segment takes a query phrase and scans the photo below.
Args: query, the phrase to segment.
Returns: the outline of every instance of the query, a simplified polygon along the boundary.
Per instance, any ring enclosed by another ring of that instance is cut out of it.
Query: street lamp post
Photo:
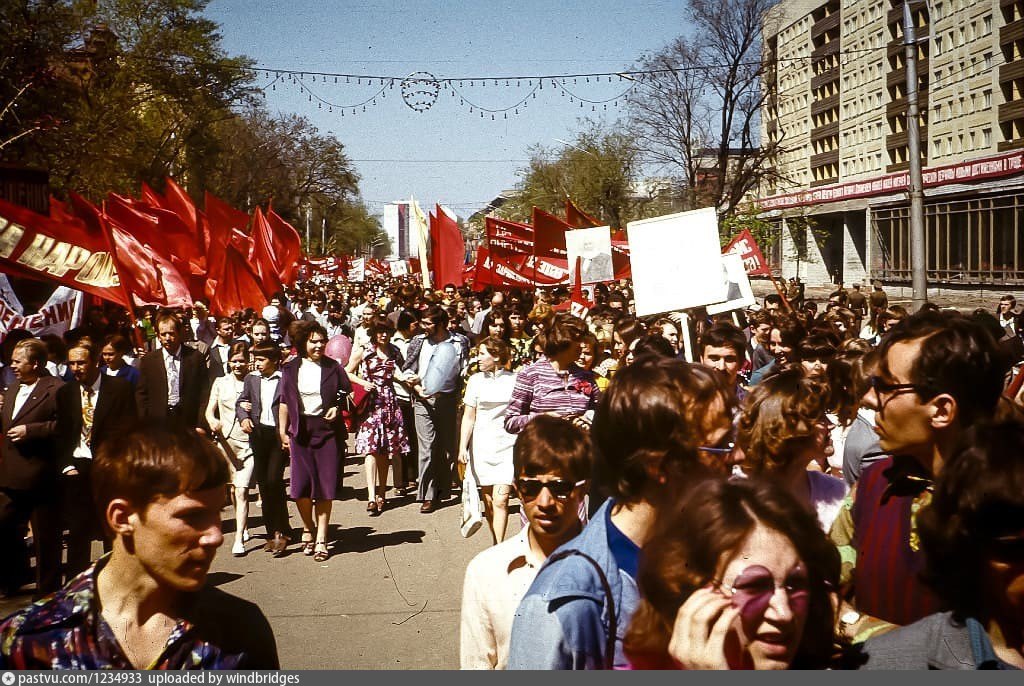
[[[917,44],[913,16],[910,5],[910,0],[905,0],[903,7],[903,24],[907,87],[907,120],[909,175],[908,193],[910,202],[910,249],[912,292],[912,308],[915,312],[921,309],[927,301],[926,259],[923,196],[923,183],[921,162],[917,68]]]

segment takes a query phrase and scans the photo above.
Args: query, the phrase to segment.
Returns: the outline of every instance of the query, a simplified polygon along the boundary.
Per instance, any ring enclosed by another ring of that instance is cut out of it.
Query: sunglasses
[[[885,381],[880,377],[876,375],[872,375],[868,377],[868,385],[880,396],[884,394],[888,395],[908,391],[912,391],[920,395],[924,395],[929,391],[926,387],[920,384],[904,383],[889,383]]]
[[[541,480],[536,478],[528,478],[524,477],[516,480],[516,487],[521,497],[526,500],[532,500],[538,497],[545,486],[557,500],[566,500],[576,488],[585,484],[586,480],[574,482],[564,479]]]
[[[760,619],[766,612],[777,589],[774,576],[768,569],[760,565],[752,565],[743,570],[733,581],[732,585],[728,590],[733,606],[739,608],[742,620],[748,624]],[[806,614],[810,595],[810,582],[804,569],[797,569],[788,576],[782,586],[787,595],[791,611],[795,614]]]

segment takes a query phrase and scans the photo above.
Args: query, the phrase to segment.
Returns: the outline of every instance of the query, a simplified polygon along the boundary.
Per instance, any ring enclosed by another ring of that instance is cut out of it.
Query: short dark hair
[[[956,401],[961,426],[968,426],[980,419],[992,416],[1003,390],[1005,376],[1008,368],[995,340],[981,324],[955,311],[945,312],[922,311],[902,320],[883,338],[879,349],[883,366],[892,345],[919,340],[924,341],[911,367],[909,382],[919,386],[922,392],[936,395],[948,392]]]
[[[233,357],[240,354],[244,356],[248,361],[249,353],[249,344],[244,341],[237,341],[230,345],[227,359],[229,360]]]
[[[564,418],[547,415],[540,415],[529,422],[516,438],[513,449],[513,461],[515,476],[535,476],[548,473],[558,473],[576,482],[590,477],[591,459],[591,443],[588,433]]]
[[[251,350],[252,357],[264,357],[276,363],[280,361],[281,357],[281,350],[277,345],[271,342],[263,342],[256,344]]]
[[[168,321],[172,321],[179,334],[183,332],[184,326],[181,318],[172,311],[167,309],[161,309],[156,315],[154,319],[154,328],[158,331],[162,323]]]
[[[109,334],[104,339],[103,345],[101,348],[109,345],[119,354],[124,355],[131,349],[131,345],[128,339],[124,336],[120,334]]]
[[[642,356],[658,356],[670,358],[675,357],[676,352],[669,341],[660,333],[649,333],[637,339],[632,349],[634,360]]]
[[[315,333],[322,335],[326,341],[328,336],[325,328],[317,322],[302,320],[296,320],[293,324],[289,332],[292,341],[296,350],[297,355],[301,358],[308,358],[308,352],[306,349],[309,338]]]
[[[90,360],[94,362],[98,360],[100,356],[100,347],[95,345],[91,339],[87,337],[82,337],[67,347],[69,352],[74,349],[81,349],[86,351]]]
[[[429,319],[443,326],[447,325],[449,321],[449,316],[446,310],[442,307],[438,305],[431,305],[422,312],[420,319]]]
[[[699,345],[700,354],[702,358],[706,347],[722,347],[731,348],[740,360],[746,359],[747,341],[742,331],[732,323],[721,322],[707,329],[701,337]]]
[[[404,308],[399,311],[396,324],[396,329],[401,330],[408,329],[412,324],[418,322],[419,316],[416,311],[410,308]]]
[[[700,365],[690,364],[674,358],[644,357],[618,371],[598,407],[592,429],[598,457],[596,465],[600,483],[620,502],[635,502],[642,498],[652,479],[650,468],[655,465],[681,483],[686,479],[697,478],[712,471],[701,462],[697,449],[703,439],[702,424],[716,398],[721,400],[725,413],[730,413],[735,404],[735,394],[728,391],[718,373]]]
[[[931,504],[920,512],[918,522],[921,547],[926,559],[925,579],[943,601],[952,609],[954,618],[961,622],[987,614],[992,609],[985,607],[985,568],[992,557],[992,546],[996,537],[1019,534],[1024,522],[1024,426],[1018,421],[1001,421],[988,427],[973,426],[962,436],[959,448],[944,466],[936,484]]]
[[[101,513],[105,513],[106,507],[112,500],[121,498],[127,500],[144,514],[147,505],[161,496],[170,498],[183,493],[199,491],[227,485],[229,476],[227,462],[212,442],[201,437],[192,429],[183,430],[165,423],[146,421],[125,432],[117,432],[100,445],[92,467],[91,477],[95,504]]]
[[[543,348],[544,355],[550,358],[566,350],[575,342],[582,342],[587,332],[584,322],[579,318],[564,312],[558,312],[552,319],[545,330]]]

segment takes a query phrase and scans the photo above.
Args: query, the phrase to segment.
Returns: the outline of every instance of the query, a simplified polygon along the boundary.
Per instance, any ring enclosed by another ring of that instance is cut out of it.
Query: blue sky
[[[518,2],[327,2],[248,0],[212,0],[205,14],[222,26],[223,47],[231,54],[244,54],[256,60],[258,67],[402,77],[424,70],[439,78],[527,76],[612,72],[628,69],[642,53],[658,50],[686,30],[683,0],[560,2],[525,0]],[[572,140],[584,117],[615,119],[624,114],[624,108],[569,104],[569,96],[546,83],[517,115],[469,113],[470,103],[493,110],[510,106],[532,91],[527,81],[470,86],[466,80],[456,96],[442,90],[431,108],[419,114],[403,102],[398,84],[356,115],[320,108],[296,85],[280,82],[266,93],[266,107],[273,112],[292,112],[306,116],[323,132],[331,132],[341,140],[361,177],[361,192],[371,211],[378,214],[386,202],[415,195],[425,208],[441,201],[466,218],[503,190],[515,186],[531,145],[560,146],[556,139]],[[327,103],[350,105],[369,99],[381,88],[378,80],[371,85],[307,79],[309,89]],[[588,82],[567,83],[570,92],[588,100],[604,100],[622,93],[629,82]]]

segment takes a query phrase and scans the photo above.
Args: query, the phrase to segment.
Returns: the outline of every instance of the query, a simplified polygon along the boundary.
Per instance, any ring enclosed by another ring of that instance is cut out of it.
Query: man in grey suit
[[[7,389],[0,417],[0,429],[3,433],[3,457],[0,461],[0,548],[5,559],[0,565],[0,593],[9,594],[17,591],[22,580],[19,576],[24,569],[24,532],[31,519],[36,558],[36,598],[41,597],[60,588],[61,534],[57,496],[57,392],[64,382],[46,372],[47,348],[42,340],[31,338],[17,343],[10,358],[16,381]]]

